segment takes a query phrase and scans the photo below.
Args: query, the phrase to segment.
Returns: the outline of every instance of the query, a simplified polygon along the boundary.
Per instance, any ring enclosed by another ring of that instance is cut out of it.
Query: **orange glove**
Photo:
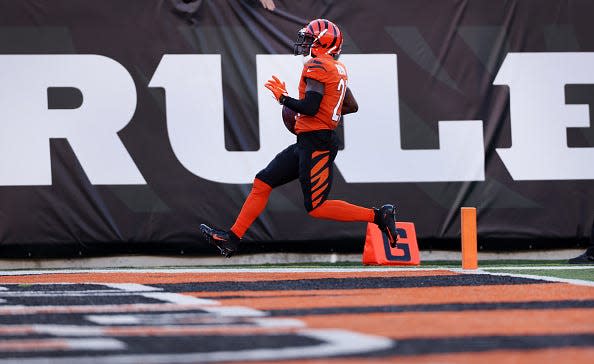
[[[272,79],[268,80],[265,86],[267,88],[272,92],[275,99],[280,103],[280,100],[282,96],[288,96],[288,94],[286,90],[286,87],[285,82],[281,82],[277,77],[273,75]]]

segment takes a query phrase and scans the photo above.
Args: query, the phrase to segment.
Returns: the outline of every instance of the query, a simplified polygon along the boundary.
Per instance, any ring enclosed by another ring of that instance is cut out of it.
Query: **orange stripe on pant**
[[[314,151],[312,154],[312,159],[314,159],[319,156],[324,154],[328,154],[330,152],[328,151]]]
[[[311,158],[312,162],[316,157],[324,155],[311,169],[310,174],[310,191],[311,205],[312,209],[316,209],[318,206],[324,199],[326,195],[325,193],[329,187],[329,183],[327,181],[330,173],[330,169],[328,166],[329,158],[328,151],[313,151]]]
[[[313,178],[312,178],[310,183],[312,186],[311,185],[311,190],[312,192],[319,188],[325,182],[326,182],[329,176],[329,168],[325,168],[321,173],[319,173],[317,177]]]
[[[311,170],[310,177],[312,177],[313,178],[321,169],[323,167],[327,164],[329,160],[329,156],[324,156],[326,157],[321,158],[321,160],[317,162]],[[312,161],[313,159],[314,158],[312,154]]]
[[[326,191],[328,187],[328,183],[327,183],[322,186],[322,187],[318,189],[314,192],[313,188],[312,191],[312,200],[316,200],[318,197],[322,197],[320,195]]]

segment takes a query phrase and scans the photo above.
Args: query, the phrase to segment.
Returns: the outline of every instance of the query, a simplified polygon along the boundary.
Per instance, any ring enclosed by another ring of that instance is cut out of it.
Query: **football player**
[[[288,96],[284,82],[273,76],[265,85],[272,93],[279,103],[297,112],[295,127],[297,142],[279,153],[268,165],[256,175],[252,188],[233,226],[228,230],[220,230],[201,224],[200,230],[210,243],[219,249],[223,256],[230,257],[238,250],[241,239],[250,226],[264,209],[272,189],[298,179],[302,189],[305,207],[311,217],[341,221],[351,221],[370,222],[377,224],[382,231],[386,233],[393,248],[397,240],[397,232],[395,224],[395,209],[393,205],[387,204],[378,209],[361,207],[341,200],[328,200],[333,178],[333,162],[337,154],[339,143],[338,137],[334,131],[343,115],[357,111],[358,105],[348,86],[348,76],[346,68],[338,59],[343,41],[343,37],[338,27],[330,21],[316,18],[298,32],[298,39],[294,47],[294,54],[306,57],[299,85],[299,99]]]

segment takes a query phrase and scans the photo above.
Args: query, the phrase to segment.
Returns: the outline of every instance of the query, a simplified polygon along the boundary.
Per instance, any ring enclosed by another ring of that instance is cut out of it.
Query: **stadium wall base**
[[[183,257],[173,256],[123,255],[119,256],[65,259],[0,259],[0,266],[2,270],[21,269],[104,268],[137,268],[160,267],[230,266],[246,265],[327,263],[361,262],[361,254],[335,254],[266,253],[268,254],[245,254],[228,259],[221,257],[187,256]],[[558,250],[493,253],[489,252],[479,253],[479,265],[481,260],[566,260],[583,253],[583,249],[565,249]],[[421,262],[440,261],[460,261],[462,253],[454,251],[421,251]]]

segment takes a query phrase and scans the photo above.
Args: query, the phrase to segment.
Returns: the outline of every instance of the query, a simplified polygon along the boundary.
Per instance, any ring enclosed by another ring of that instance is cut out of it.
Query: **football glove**
[[[280,103],[281,101],[281,97],[284,96],[288,96],[288,94],[286,90],[286,87],[285,82],[280,81],[277,77],[273,75],[272,79],[268,80],[265,86],[267,88],[272,92],[275,99]]]

